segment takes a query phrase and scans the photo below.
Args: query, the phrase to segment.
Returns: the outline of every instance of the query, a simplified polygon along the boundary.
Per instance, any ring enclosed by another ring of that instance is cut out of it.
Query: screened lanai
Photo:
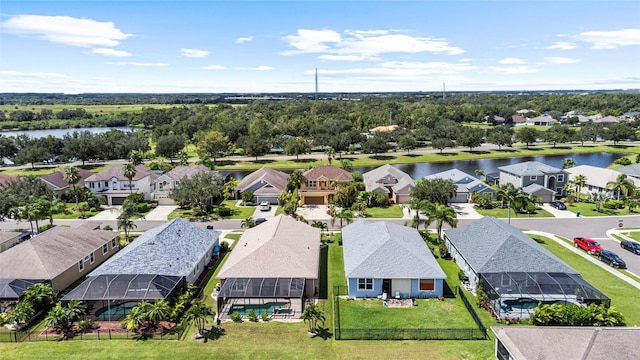
[[[501,317],[528,317],[539,304],[551,304],[555,303],[587,305],[592,303],[610,305],[610,298],[576,274],[536,272],[502,272],[500,273],[486,273],[480,274],[484,290],[489,297],[492,306]]]
[[[21,297],[28,288],[35,284],[40,283],[50,283],[46,280],[17,279],[0,279],[0,299],[17,300]]]
[[[305,278],[229,278],[224,280],[223,284],[218,292],[218,314],[221,319],[226,319],[232,312],[237,311],[244,315],[246,311],[253,309],[259,316],[263,311],[267,311],[271,317],[293,317],[297,314],[299,316],[303,309],[304,300]]]

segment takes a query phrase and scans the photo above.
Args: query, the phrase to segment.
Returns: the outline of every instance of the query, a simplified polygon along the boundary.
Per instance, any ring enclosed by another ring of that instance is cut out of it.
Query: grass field
[[[565,203],[569,211],[576,212],[580,212],[581,216],[606,216],[623,215],[627,215],[628,211],[623,209],[619,210],[611,209],[607,209],[601,206],[600,212],[595,212],[595,203],[581,202],[577,202],[570,205]]]
[[[178,105],[154,104],[138,104],[116,105],[73,105],[67,104],[45,105],[9,105],[5,104],[0,106],[0,111],[10,112],[19,110],[26,111],[39,112],[44,109],[52,110],[54,113],[66,109],[73,109],[80,108],[84,109],[91,114],[116,114],[126,112],[131,112],[136,113],[141,112],[143,108],[154,108],[163,109],[180,106]]]
[[[495,208],[493,209],[484,209],[476,208],[477,212],[484,216],[490,216],[498,218],[508,218],[509,214],[508,209]],[[531,214],[527,214],[517,213],[512,209],[510,212],[512,218],[517,218],[540,217],[554,217],[553,215],[545,210],[539,208],[535,213]]]
[[[403,214],[402,210],[399,205],[390,206],[385,208],[379,207],[370,208],[365,211],[366,217],[375,218],[402,218]]]
[[[225,217],[225,219],[245,219],[252,216],[255,211],[255,206],[244,206],[236,207],[236,200],[226,200],[222,203],[232,210],[232,215],[228,217]],[[182,209],[177,209],[168,214],[168,221],[178,217],[185,219],[193,219],[193,220],[202,218],[202,216],[196,216],[192,210]],[[214,218],[218,215],[210,214],[210,217]]]

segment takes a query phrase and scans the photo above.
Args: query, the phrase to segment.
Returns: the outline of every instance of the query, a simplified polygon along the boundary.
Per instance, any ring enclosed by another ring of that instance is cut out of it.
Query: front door
[[[383,293],[385,293],[389,295],[391,295],[392,284],[392,280],[390,279],[383,279],[382,288]]]

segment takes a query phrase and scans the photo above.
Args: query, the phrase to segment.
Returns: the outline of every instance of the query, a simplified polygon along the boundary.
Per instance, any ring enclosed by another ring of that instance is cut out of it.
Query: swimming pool
[[[503,302],[506,308],[511,310],[515,309],[530,310],[535,309],[540,304],[546,305],[557,304],[562,304],[567,305],[572,303],[561,300],[548,300],[544,301],[527,298],[519,298],[517,299],[512,299],[504,300]]]
[[[273,314],[276,309],[280,309],[288,305],[288,303],[270,302],[271,303],[259,304],[250,304],[244,305],[236,304],[232,305],[230,309],[228,314],[232,314],[234,312],[239,312],[242,316],[246,316],[250,310],[254,310],[257,316],[261,316],[262,313],[266,311],[269,316]]]
[[[111,320],[120,320],[126,316],[131,310],[134,307],[139,303],[137,302],[126,302],[126,303],[104,307],[99,309],[95,313],[95,315],[98,320],[106,321]]]

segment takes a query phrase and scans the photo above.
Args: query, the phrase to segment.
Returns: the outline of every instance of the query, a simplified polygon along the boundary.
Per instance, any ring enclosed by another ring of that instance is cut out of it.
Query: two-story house
[[[301,185],[299,195],[301,200],[304,205],[322,205],[329,204],[337,190],[334,182],[352,182],[353,178],[351,173],[338,167],[331,165],[324,165],[315,167],[304,172],[303,175],[307,182]]]
[[[213,172],[209,167],[202,165],[195,166],[178,166],[167,172],[157,177],[155,184],[155,190],[153,194],[154,199],[158,202],[158,205],[173,205],[174,201],[169,196],[172,190],[177,187],[182,179],[188,179],[199,173],[206,172]]]
[[[130,181],[124,174],[124,166],[119,165],[107,167],[107,168],[85,179],[85,187],[89,188],[94,194],[105,197],[107,205],[122,205],[127,196],[133,193],[143,193],[145,200],[151,200],[153,191],[155,190],[155,183],[158,175],[142,164],[135,167],[136,171],[135,175]]]
[[[502,185],[509,183],[513,184],[516,188],[521,188],[527,195],[536,195],[544,202],[552,202],[556,196],[564,196],[564,186],[569,180],[569,173],[565,170],[547,165],[537,161],[530,161],[499,167],[498,170],[500,171],[499,184]]]
[[[366,191],[376,191],[388,195],[390,201],[397,204],[410,202],[411,192],[415,186],[414,180],[407,174],[401,170],[393,166],[386,164],[363,174],[363,178]]]

